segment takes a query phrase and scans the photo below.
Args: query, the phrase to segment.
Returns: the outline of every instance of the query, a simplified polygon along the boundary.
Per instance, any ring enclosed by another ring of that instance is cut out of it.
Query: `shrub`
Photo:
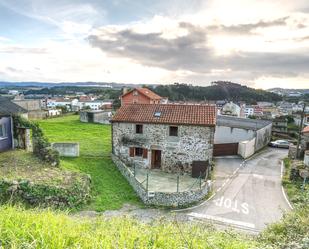
[[[40,159],[49,163],[53,166],[59,166],[60,162],[60,160],[59,153],[51,148],[47,138],[45,137],[43,132],[39,125],[29,121],[19,116],[15,116],[14,119],[14,126],[15,132],[13,133],[17,134],[17,131],[18,127],[22,127],[31,128],[32,130],[33,154],[40,158]]]
[[[87,203],[90,199],[90,178],[85,175],[80,177],[76,182],[67,186],[59,186],[50,184],[36,183],[26,179],[16,180],[0,179],[0,199],[2,203],[10,201],[14,203],[21,202],[31,206],[51,207],[60,208],[75,208]]]

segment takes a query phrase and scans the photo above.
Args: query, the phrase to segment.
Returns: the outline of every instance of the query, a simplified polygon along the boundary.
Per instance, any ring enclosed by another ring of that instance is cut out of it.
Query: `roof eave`
[[[214,127],[217,125],[213,124],[200,124],[184,123],[180,123],[164,122],[150,122],[140,121],[138,122],[126,120],[112,120],[109,122],[114,123],[124,123],[141,124],[153,124],[170,125],[177,125],[198,126],[210,127]]]

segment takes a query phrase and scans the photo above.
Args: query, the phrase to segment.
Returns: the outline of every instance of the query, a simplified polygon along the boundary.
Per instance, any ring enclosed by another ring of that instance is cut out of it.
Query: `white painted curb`
[[[294,209],[289,200],[288,199],[283,186],[281,186],[282,193],[284,197],[284,198],[286,201],[288,205],[291,209],[292,210]],[[283,178],[284,166],[283,161],[282,159],[281,164],[281,181]],[[282,182],[281,183],[282,185]]]

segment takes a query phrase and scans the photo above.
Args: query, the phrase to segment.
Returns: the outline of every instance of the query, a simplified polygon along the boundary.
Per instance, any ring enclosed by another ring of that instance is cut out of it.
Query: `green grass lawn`
[[[303,183],[303,179],[291,180],[290,179],[291,163],[293,162],[288,158],[284,158],[285,173],[283,177],[283,186],[287,194],[290,201],[291,201],[292,205],[296,206],[303,205],[308,203],[309,205],[309,186],[308,182],[305,186],[304,190],[302,190]]]
[[[129,184],[121,174],[113,163],[110,157],[111,149],[111,129],[110,125],[106,125],[83,123],[79,121],[79,115],[74,115],[44,120],[38,122],[50,142],[79,142],[80,146],[80,157],[76,158],[61,158],[61,167],[75,171],[80,171],[89,174],[92,179],[92,189],[93,201],[84,209],[91,210],[102,211],[112,209],[116,209],[121,208],[124,203],[140,204],[139,199]]]

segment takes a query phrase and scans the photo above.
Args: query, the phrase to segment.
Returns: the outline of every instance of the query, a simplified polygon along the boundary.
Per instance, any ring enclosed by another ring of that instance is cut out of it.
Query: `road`
[[[289,205],[282,191],[281,180],[281,161],[287,154],[287,150],[268,148],[260,154],[255,156],[251,160],[245,161],[239,158],[215,158],[216,168],[216,180],[215,185],[216,193],[211,199],[197,206],[183,211],[193,220],[200,220],[211,221],[220,226],[230,226],[245,230],[256,232],[263,230],[267,224],[275,222],[281,218],[284,211],[290,210]]]

